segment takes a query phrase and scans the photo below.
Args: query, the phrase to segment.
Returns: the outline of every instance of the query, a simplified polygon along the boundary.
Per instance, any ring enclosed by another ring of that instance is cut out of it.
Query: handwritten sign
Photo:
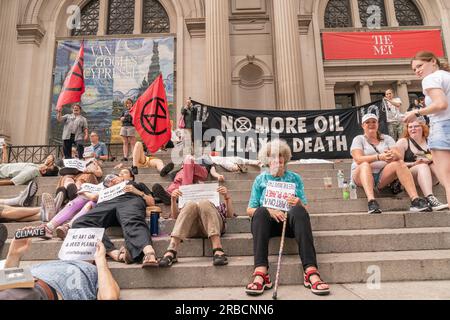
[[[83,183],[85,184],[82,184],[79,191],[78,190],[78,194],[88,192],[88,193],[99,194],[104,188],[103,184],[98,184],[98,185],[87,183]]]
[[[296,187],[294,183],[281,182],[273,181],[268,181],[265,193],[263,206],[267,208],[274,209],[282,211],[287,211],[291,208],[287,201],[291,196],[295,196]]]
[[[85,228],[83,229],[70,229],[66,238],[62,246],[58,255],[59,259],[69,261],[91,261],[95,259],[96,246],[97,242],[102,240],[104,234],[105,228]]]
[[[68,168],[72,168],[77,169],[82,172],[86,170],[86,162],[81,160],[75,159],[64,159],[63,162],[64,162],[64,166]]]
[[[100,203],[111,200],[125,194],[123,190],[127,184],[127,181],[125,181],[121,183],[109,188],[103,189],[99,194],[99,198],[97,202],[98,203]]]
[[[220,197],[217,191],[219,187],[218,183],[214,183],[210,184],[200,184],[181,186],[180,189],[182,195],[179,199],[179,208],[183,208],[187,202],[191,201],[197,203],[203,200],[207,200],[211,202],[216,206],[220,206]]]
[[[90,146],[89,147],[85,147],[84,149],[83,158],[94,158],[95,156],[95,154],[94,147]]]

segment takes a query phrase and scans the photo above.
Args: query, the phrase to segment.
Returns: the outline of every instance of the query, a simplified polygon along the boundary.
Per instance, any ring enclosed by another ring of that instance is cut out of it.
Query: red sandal
[[[320,280],[314,283],[310,283],[310,278],[315,275],[321,278],[320,274],[317,269],[313,269],[305,274],[304,279],[304,286],[309,289],[311,289],[312,294],[321,295],[319,296],[327,295],[331,292],[329,288],[325,289],[319,289],[318,287],[321,285],[327,285],[327,283],[323,281]]]
[[[247,285],[246,292],[249,295],[254,296],[258,296],[263,294],[265,290],[269,290],[273,288],[273,283],[271,282],[269,274],[266,274],[262,272],[258,271],[257,271],[252,275],[253,279],[253,282]],[[259,276],[263,279],[263,283],[255,282],[255,278]],[[249,286],[254,286],[252,285],[256,286],[256,289],[250,289]]]

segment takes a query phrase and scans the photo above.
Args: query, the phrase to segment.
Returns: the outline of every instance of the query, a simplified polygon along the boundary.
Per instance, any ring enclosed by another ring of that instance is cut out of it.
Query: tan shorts
[[[120,136],[127,137],[135,137],[136,135],[136,131],[135,127],[131,127],[127,126],[128,127],[122,127],[120,131]]]

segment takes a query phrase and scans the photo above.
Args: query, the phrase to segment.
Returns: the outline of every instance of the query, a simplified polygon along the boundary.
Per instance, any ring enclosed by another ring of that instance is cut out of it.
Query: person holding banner
[[[125,108],[121,115],[120,120],[122,122],[122,126],[120,131],[120,135],[123,141],[123,157],[121,161],[128,161],[129,145],[133,151],[136,143],[136,129],[134,128],[133,121],[130,111],[133,106],[133,102],[131,99],[127,99],[125,103]]]
[[[31,273],[35,280],[34,288],[25,288],[9,289],[0,291],[0,300],[118,300],[120,297],[120,288],[114,278],[108,266],[106,258],[106,251],[104,245],[99,241],[96,247],[95,259],[92,263],[84,261],[59,261],[47,262],[37,265],[31,266]],[[21,260],[26,253],[30,251],[32,243],[30,238],[26,239],[12,239],[5,263],[5,268],[19,268]],[[70,276],[77,275],[76,282],[77,285],[73,286],[73,281],[67,281]]]
[[[400,156],[399,152],[396,148],[394,139],[387,135],[382,135],[379,131],[379,126],[378,117],[374,114],[366,114],[362,119],[362,127],[365,133],[354,138],[351,148],[351,152],[353,159],[351,170],[351,178],[356,185],[364,188],[368,201],[368,214],[381,214],[382,212],[374,194],[374,187],[380,190],[388,186],[398,179],[405,189],[411,199],[410,212],[417,212],[432,211],[426,199],[419,198],[412,174],[407,166]]]
[[[220,236],[225,233],[226,218],[234,218],[234,211],[231,198],[226,187],[220,186],[216,191],[224,197],[224,202],[216,207],[210,200],[201,200],[198,202],[189,201],[179,210],[177,202],[178,198],[184,195],[179,189],[173,191],[171,197],[171,218],[176,220],[171,236],[170,244],[159,264],[160,267],[171,267],[173,263],[177,263],[177,253],[179,245],[188,238],[206,238],[210,239],[213,250],[213,266],[223,266],[228,264],[228,259],[223,249]]]
[[[103,240],[107,250],[107,254],[116,261],[131,264],[139,260],[142,261],[143,267],[153,267],[158,266],[155,252],[153,248],[150,231],[146,222],[146,207],[154,206],[155,203],[150,191],[144,184],[131,181],[129,175],[121,174],[121,176],[112,175],[108,176],[108,182],[109,188],[104,190],[103,192],[123,184],[124,186],[121,190],[117,190],[112,198],[101,202],[101,193],[99,196],[96,207],[75,221],[71,228],[107,228],[115,226],[119,226],[122,228],[125,240],[124,246],[118,251],[107,235],[104,235]]]
[[[412,68],[415,73],[422,81],[422,86],[426,97],[425,101],[426,107],[419,110],[407,113],[405,117],[405,123],[413,122],[418,117],[425,116],[429,116],[430,120],[431,130],[428,143],[431,150],[432,159],[436,167],[437,177],[446,191],[447,203],[450,203],[450,109],[449,105],[450,97],[450,66],[440,61],[438,57],[432,52],[423,51],[416,54],[411,63]]]
[[[90,135],[91,147],[94,153],[95,154],[91,154],[95,157],[95,159],[102,161],[107,161],[108,159],[108,152],[107,147],[105,143],[99,141],[99,137],[97,133],[97,132],[92,131]],[[83,158],[86,158],[85,154],[83,154]]]
[[[57,122],[64,122],[63,135],[62,133],[63,146],[63,150],[65,159],[72,159],[71,149],[73,144],[77,146],[79,160],[83,158],[83,153],[84,149],[83,144],[83,139],[86,143],[88,140],[88,126],[86,118],[81,115],[82,110],[80,104],[76,104],[72,106],[72,114],[67,114],[62,117],[62,110],[60,109],[57,110]]]
[[[424,196],[433,210],[434,211],[439,211],[444,209],[448,209],[448,204],[443,204],[433,195],[433,186],[438,184],[436,177],[436,167],[433,162],[431,152],[428,147],[427,142],[429,134],[429,129],[425,122],[415,121],[406,125],[404,132],[404,137],[397,142],[397,148],[400,153],[400,158],[404,160],[406,164],[410,169],[416,182],[420,187]]]
[[[268,271],[269,267],[268,252],[270,238],[282,235],[283,223],[287,219],[286,233],[287,237],[296,239],[304,272],[304,285],[317,295],[326,295],[330,293],[330,288],[321,278],[318,267],[310,219],[307,209],[307,201],[304,190],[304,184],[299,174],[287,170],[287,165],[292,156],[291,150],[285,141],[273,140],[262,148],[259,154],[259,158],[262,164],[269,166],[269,170],[260,174],[254,181],[248,207],[247,214],[252,218],[251,227],[253,238],[255,268],[253,275],[253,280],[246,288],[246,293],[253,296],[260,295],[273,286]],[[281,197],[284,201],[283,207],[288,207],[287,214],[279,209],[272,209],[265,206],[268,188],[267,187],[270,182],[274,182],[293,186],[294,189],[286,190],[286,197]]]

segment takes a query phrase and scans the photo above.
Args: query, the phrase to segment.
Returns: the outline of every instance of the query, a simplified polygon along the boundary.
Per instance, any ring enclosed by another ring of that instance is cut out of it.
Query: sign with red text
[[[294,183],[281,182],[273,181],[269,181],[267,184],[264,197],[263,207],[283,211],[287,211],[291,208],[287,201],[290,197],[295,196],[296,186]]]
[[[433,52],[439,57],[444,57],[444,52],[442,39],[440,30],[419,30],[414,31],[394,31],[372,32],[325,32],[322,34],[324,57],[325,60],[369,59],[378,59],[411,58],[418,52],[424,50]]]

